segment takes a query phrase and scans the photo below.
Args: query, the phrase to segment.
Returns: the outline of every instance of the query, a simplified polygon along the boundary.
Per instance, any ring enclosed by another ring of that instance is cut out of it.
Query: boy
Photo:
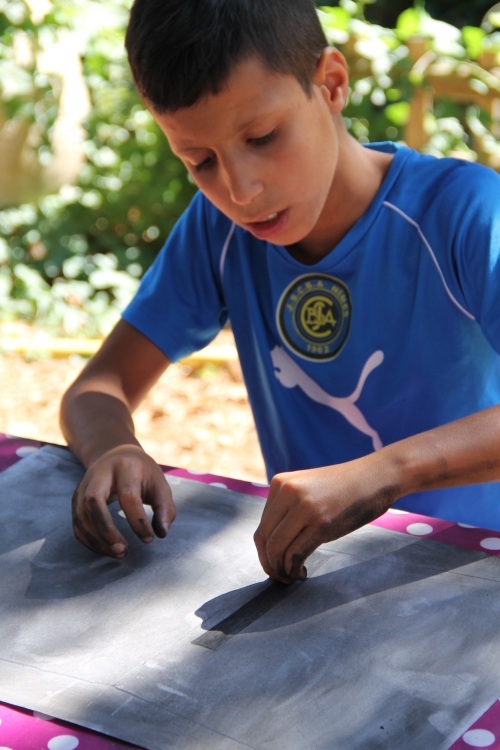
[[[363,148],[346,131],[341,114],[348,91],[348,74],[342,54],[328,47],[311,0],[135,0],[126,42],[135,81],[145,103],[200,188],[118,325],[63,398],[61,422],[68,444],[88,469],[72,501],[76,538],[93,550],[119,558],[125,556],[125,541],[112,522],[106,503],[115,492],[131,526],[143,542],[165,536],[176,512],[161,470],[135,440],[131,412],[170,363],[207,344],[230,318],[269,475],[273,480],[255,540],[261,564],[269,576],[286,583],[306,577],[305,560],[319,544],[340,537],[381,515],[397,500],[413,493],[404,506],[416,511],[500,529],[500,491],[494,483],[500,480],[500,323],[498,295],[500,236],[500,179],[492,170],[449,159],[437,160],[388,143]],[[142,501],[154,507],[152,526],[143,511]]]

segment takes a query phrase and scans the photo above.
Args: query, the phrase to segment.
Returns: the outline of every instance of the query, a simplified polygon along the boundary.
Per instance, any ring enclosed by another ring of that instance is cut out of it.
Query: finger
[[[138,537],[145,543],[150,543],[154,538],[154,534],[153,529],[144,509],[142,497],[142,483],[136,472],[131,468],[123,467],[116,472],[115,487],[116,493],[121,507],[131,528]]]
[[[287,550],[304,529],[305,523],[301,513],[296,510],[290,511],[277,526],[267,541],[265,551],[271,568],[274,574],[280,577],[291,578],[290,571],[285,568],[285,554]]]
[[[87,531],[87,525],[90,526],[90,524],[83,513],[79,515],[77,511],[78,494],[81,486],[80,484],[76,489],[72,497],[71,506],[72,504],[72,521],[74,534],[76,539],[85,546],[94,552],[98,552],[101,545],[97,538]]]
[[[164,538],[167,534],[171,523],[175,520],[176,514],[176,510],[172,495],[171,489],[161,469],[151,481],[147,489],[147,502],[151,505],[153,512],[152,526],[155,533],[159,538]]]
[[[287,549],[284,558],[284,570],[286,575],[295,580],[304,580],[307,576],[307,570],[304,563],[309,556],[321,545],[322,541],[319,536],[317,527],[307,525],[293,541]]]
[[[79,518],[74,526],[74,535],[77,540],[91,551],[100,554],[108,554],[101,541],[90,532],[81,524]]]
[[[103,496],[107,498],[111,492],[112,476],[109,472],[95,472],[95,470],[88,470],[80,483],[76,489],[72,499],[72,505],[73,519],[80,518],[85,526],[92,526],[85,514],[84,499],[87,494],[96,494],[96,496]]]
[[[254,538],[260,563],[266,574],[274,580],[287,584],[293,583],[293,579],[286,575],[286,573],[282,570],[277,570],[273,568],[269,560],[266,547],[267,546],[266,541],[264,536],[261,536],[260,526],[255,533]]]
[[[81,503],[83,496],[82,487],[83,481],[75,491],[72,498],[72,521],[75,538],[81,543],[93,552],[104,554],[110,554],[105,550],[102,541],[93,532],[92,524],[86,514]]]
[[[266,551],[266,542],[265,538],[260,536],[260,526],[254,534],[254,539],[260,563],[265,573],[270,577],[276,580],[279,580],[284,583],[290,583],[292,579],[284,578],[280,578],[271,567]]]
[[[107,495],[93,491],[90,485],[82,499],[82,506],[90,524],[90,528],[86,525],[86,529],[91,535],[96,537],[102,546],[100,551],[104,554],[117,558],[124,558],[127,547],[126,541],[114,524],[107,505]]]
[[[259,527],[264,537],[268,539],[276,527],[283,519],[288,511],[288,506],[286,503],[285,493],[282,492],[284,484],[283,475],[278,475],[272,479],[267,500],[263,510]]]
[[[267,554],[266,546],[269,538],[278,524],[282,521],[287,512],[287,508],[284,504],[279,502],[279,496],[282,485],[279,477],[274,477],[271,483],[268,497],[262,515],[260,523],[254,535],[254,542],[256,546],[259,560],[265,572],[271,577],[276,578],[277,574],[270,563]]]

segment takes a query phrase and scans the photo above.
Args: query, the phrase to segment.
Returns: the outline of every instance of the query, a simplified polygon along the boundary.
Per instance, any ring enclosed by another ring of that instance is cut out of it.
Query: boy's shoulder
[[[449,157],[439,158],[403,148],[406,157],[398,178],[393,184],[387,199],[409,214],[415,221],[424,220],[454,219],[458,221],[464,221],[471,217],[480,209],[483,215],[490,213],[491,217],[500,215],[500,175],[489,167],[462,159]]]

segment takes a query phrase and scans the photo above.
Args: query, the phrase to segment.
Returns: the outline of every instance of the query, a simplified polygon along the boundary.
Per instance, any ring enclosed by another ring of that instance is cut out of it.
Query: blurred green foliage
[[[153,261],[176,220],[190,201],[194,190],[180,161],[173,155],[165,138],[150,115],[144,108],[133,85],[123,47],[126,13],[117,13],[95,34],[92,29],[96,3],[89,0],[55,0],[51,13],[37,26],[29,21],[26,6],[20,1],[14,14],[12,2],[0,7],[0,55],[4,45],[11,48],[13,31],[20,29],[32,36],[38,46],[43,34],[46,45],[61,27],[66,27],[81,38],[82,26],[91,25],[84,38],[83,63],[85,80],[91,97],[92,113],[84,124],[87,134],[84,146],[87,160],[82,168],[76,185],[63,187],[57,194],[43,197],[35,204],[17,206],[0,211],[0,313],[3,318],[23,317],[73,335],[95,335],[107,332],[116,320],[120,311],[137,288],[138,280]],[[31,106],[31,93],[26,85],[26,94],[8,99],[3,95],[1,107],[7,118],[36,118],[45,134],[38,146],[38,157],[44,163],[50,155],[50,133],[57,107],[53,107],[51,120],[44,120],[45,111]],[[44,95],[49,104],[56,101],[57,81],[42,80]],[[25,79],[36,80],[37,73],[35,66],[19,71]],[[121,11],[127,3],[115,0],[113,9]]]
[[[471,95],[471,102],[461,102],[452,97],[440,96],[435,99],[433,109],[425,115],[426,144],[421,150],[438,157],[453,155],[500,168],[500,124],[492,119],[490,107],[479,108],[477,99],[491,97],[500,98],[500,68],[497,63],[500,47],[500,33],[493,24],[500,26],[500,18],[492,14],[489,34],[483,28],[467,26],[461,29],[434,19],[419,5],[406,10],[398,17],[395,30],[366,22],[363,17],[364,3],[351,0],[342,0],[339,7],[323,6],[318,8],[328,39],[343,51],[349,63],[351,89],[344,113],[349,130],[363,143],[387,140],[404,141],[405,131],[410,115],[410,101],[418,88],[426,89],[429,74],[436,74],[450,89],[455,88],[457,79]],[[486,71],[478,62],[486,52],[498,67]],[[414,40],[418,43],[420,59],[414,60],[410,49]]]
[[[467,25],[480,26],[484,17],[493,4],[491,0],[426,0],[424,9],[434,18],[461,28]],[[396,25],[399,15],[414,5],[413,0],[364,0],[364,15],[369,22],[391,28]],[[339,0],[333,0],[327,3],[317,0],[316,5],[340,6]]]
[[[47,131],[53,124],[57,111],[57,105],[52,86],[46,77],[37,75],[35,61],[30,59],[25,66],[18,65],[15,60],[14,45],[15,36],[21,34],[25,35],[37,43],[39,29],[32,22],[25,3],[15,0],[0,0],[0,61],[1,123],[2,127],[6,120],[11,120],[17,116],[32,122],[38,117],[43,126],[40,131],[42,141],[47,144]]]
[[[0,126],[23,119],[38,130],[33,149],[40,164],[50,163],[54,122],[58,112],[59,85],[55,77],[40,75],[36,62],[38,51],[51,44],[61,29],[70,31],[82,55],[84,77],[91,97],[92,113],[85,123],[85,161],[76,184],[67,186],[30,204],[16,205],[0,210],[0,315],[4,320],[20,317],[68,335],[99,335],[108,332],[195,191],[180,161],[172,155],[168,143],[140,101],[131,80],[123,46],[128,0],[53,0],[50,13],[34,23],[23,0],[0,0]],[[465,74],[472,88],[489,91],[497,78],[466,59],[475,60],[486,50],[497,54],[500,49],[499,31],[468,26],[461,30],[430,17],[421,6],[405,10],[399,17],[395,30],[365,22],[363,1],[341,0],[340,6],[322,6],[319,13],[329,39],[347,55],[353,79],[344,117],[350,130],[360,142],[403,139],[415,87],[425,85],[426,66],[416,69],[407,44],[416,35],[425,40],[430,65],[447,65],[452,76],[459,66],[469,65]],[[465,158],[476,159],[475,145],[480,141],[494,156],[500,149],[489,115],[477,107],[440,99],[426,118],[427,151],[438,156],[461,153]],[[33,49],[33,61],[20,65],[13,54],[15,36],[22,33]]]

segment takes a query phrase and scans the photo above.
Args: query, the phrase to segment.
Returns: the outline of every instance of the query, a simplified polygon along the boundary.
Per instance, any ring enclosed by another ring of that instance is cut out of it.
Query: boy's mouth
[[[264,220],[246,223],[245,225],[253,235],[261,239],[265,239],[277,235],[283,231],[288,220],[290,212],[289,208],[284,210],[272,213],[267,217]]]

